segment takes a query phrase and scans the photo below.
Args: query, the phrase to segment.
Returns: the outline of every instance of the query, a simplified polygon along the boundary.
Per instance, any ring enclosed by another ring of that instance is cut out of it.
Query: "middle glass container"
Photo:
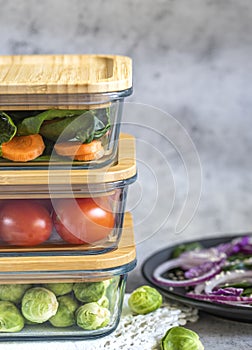
[[[41,170],[11,170],[1,171],[0,198],[0,249],[1,255],[9,254],[40,255],[57,254],[64,255],[95,254],[104,253],[117,248],[121,235],[124,217],[128,186],[136,180],[135,139],[129,135],[121,135],[119,142],[118,164],[106,168],[87,170],[57,170],[53,169]]]

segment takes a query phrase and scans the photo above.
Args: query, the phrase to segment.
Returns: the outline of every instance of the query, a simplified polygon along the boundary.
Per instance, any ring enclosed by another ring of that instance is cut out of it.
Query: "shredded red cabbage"
[[[244,261],[252,255],[252,245],[250,236],[245,236],[234,239],[230,242],[222,244],[206,249],[196,249],[192,251],[188,251],[181,254],[178,258],[169,260],[158,266],[153,273],[153,278],[158,284],[173,287],[185,287],[189,288],[186,294],[189,297],[196,299],[210,302],[223,303],[241,306],[252,307],[252,274],[251,265],[245,265]],[[183,276],[182,280],[174,277],[167,278],[166,275],[175,269],[179,269]],[[233,262],[228,261],[233,255],[238,266],[242,266],[237,270],[232,270]],[[235,254],[245,254],[245,259],[239,260]],[[239,285],[249,285],[248,289]]]
[[[243,294],[244,289],[242,288],[226,287],[228,288],[219,288],[215,290],[210,293],[212,295],[219,295],[230,296],[228,295],[235,296],[241,296],[242,292]]]

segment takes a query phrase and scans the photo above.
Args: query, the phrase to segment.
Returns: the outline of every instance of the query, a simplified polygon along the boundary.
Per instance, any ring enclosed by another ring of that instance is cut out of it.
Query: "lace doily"
[[[129,294],[125,294],[124,300],[124,304],[120,322],[118,327],[111,335],[97,340],[93,344],[93,341],[89,343],[87,349],[90,350],[102,349],[117,350],[159,350],[160,348],[159,344],[161,339],[169,328],[180,325],[183,326],[188,322],[196,322],[198,318],[198,314],[197,309],[187,306],[170,302],[165,300],[161,308],[147,315],[133,315],[128,305]]]

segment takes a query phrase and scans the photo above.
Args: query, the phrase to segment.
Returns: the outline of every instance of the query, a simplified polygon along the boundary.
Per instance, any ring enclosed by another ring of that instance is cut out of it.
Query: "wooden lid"
[[[35,170],[27,169],[19,170],[18,168],[13,170],[4,170],[4,167],[0,167],[0,198],[6,198],[4,192],[8,193],[21,191],[26,192],[29,196],[29,190],[34,195],[36,191],[41,193],[43,189],[43,185],[45,185],[45,191],[48,191],[48,182],[50,186],[62,185],[61,191],[63,191],[64,185],[102,184],[112,182],[120,181],[128,179],[136,175],[136,165],[135,142],[135,138],[128,134],[121,134],[119,141],[118,163],[116,165],[95,169],[76,169],[72,168],[66,169],[55,169]],[[52,188],[56,190],[56,186]],[[14,186],[20,186],[18,188]]]
[[[104,254],[94,255],[72,255],[61,256],[57,255],[41,256],[18,256],[4,257],[0,255],[0,274],[3,272],[34,272],[57,271],[61,272],[78,271],[87,272],[100,270],[101,274],[105,270],[111,270],[132,263],[136,258],[136,250],[134,238],[132,217],[130,213],[125,213],[124,225],[120,242],[118,247],[119,248]],[[2,282],[2,275],[0,278]]]
[[[23,94],[41,95],[50,94],[90,94],[122,91],[132,88],[132,62],[129,57],[113,55],[18,55],[14,56],[0,56],[0,95]]]

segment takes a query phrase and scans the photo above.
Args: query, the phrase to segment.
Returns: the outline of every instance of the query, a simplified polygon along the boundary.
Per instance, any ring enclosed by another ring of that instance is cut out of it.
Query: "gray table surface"
[[[232,349],[247,350],[252,349],[252,324],[234,321],[219,317],[200,311],[199,312],[199,317],[197,322],[193,323],[188,323],[184,326],[198,333],[203,344],[204,344],[205,350],[228,350]],[[146,284],[146,282],[141,274],[141,267],[144,259],[148,257],[149,250],[151,246],[151,241],[150,244],[145,243],[138,249],[139,260],[136,269],[130,272],[128,276],[127,287],[127,291],[130,292],[141,285]],[[252,315],[251,320],[252,322]]]

